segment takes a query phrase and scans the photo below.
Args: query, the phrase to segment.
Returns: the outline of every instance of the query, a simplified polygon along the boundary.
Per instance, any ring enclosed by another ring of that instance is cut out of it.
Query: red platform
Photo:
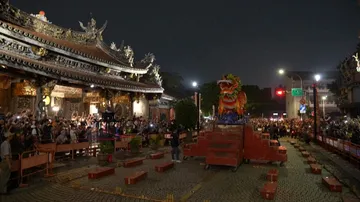
[[[264,197],[262,198],[268,200],[272,200],[274,199],[277,188],[277,182],[267,182],[261,190],[260,192],[262,197]]]
[[[323,177],[322,180],[323,184],[324,184],[328,187],[331,192],[342,192],[342,184],[338,182],[336,178],[332,177]]]
[[[124,166],[125,168],[137,166],[143,164],[143,160],[145,159],[132,159],[134,160],[129,160],[124,162]]]
[[[236,171],[238,167],[243,161],[243,144],[244,125],[218,125],[212,133],[207,136],[208,142],[208,148],[206,158],[206,164],[207,164],[206,168],[209,168],[209,165],[220,165],[233,167],[232,171]]]
[[[159,159],[164,157],[164,153],[162,152],[157,152],[159,153],[151,154],[150,153],[150,158],[153,159]]]
[[[308,157],[307,160],[308,164],[316,164],[316,159],[312,157]]]
[[[193,156],[200,157],[205,157],[207,153],[208,145],[207,134],[209,133],[206,133],[197,137],[197,143],[185,144],[183,147],[183,156],[184,160],[188,158],[189,157],[195,157]]]
[[[111,175],[115,173],[115,168],[103,167],[99,167],[101,168],[95,168],[95,169],[88,172],[88,179],[96,179],[106,176]]]
[[[318,164],[310,164],[311,172],[314,174],[321,174],[322,172],[322,166]]]
[[[258,132],[253,131],[253,127],[251,125],[247,125],[246,124],[245,129],[244,159],[253,160],[277,161],[278,161],[282,163],[287,161],[287,151],[285,147],[276,145],[277,146],[271,146],[270,143],[270,139],[268,139],[269,135],[267,134],[262,134]]]
[[[166,163],[165,163],[158,165],[155,166],[155,171],[158,172],[164,172],[174,167],[174,162],[168,162]]]
[[[128,177],[126,177],[124,178],[125,184],[129,185],[131,184],[135,184],[140,181],[146,178],[147,177],[147,173],[149,172],[143,171],[139,171]]]
[[[302,151],[304,152],[301,152],[303,157],[307,158],[311,155],[306,151]]]
[[[277,181],[278,180],[278,176],[279,172],[277,169],[272,169],[268,171],[267,176],[267,180],[271,182]]]

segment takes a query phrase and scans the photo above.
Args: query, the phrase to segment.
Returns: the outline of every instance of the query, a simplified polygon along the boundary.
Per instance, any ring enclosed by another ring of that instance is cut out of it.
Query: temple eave
[[[137,82],[128,81],[120,79],[116,79],[112,77],[101,75],[88,75],[84,73],[80,72],[65,70],[60,67],[50,64],[45,63],[40,61],[30,59],[19,55],[15,55],[5,51],[0,50],[0,64],[30,73],[51,78],[55,80],[61,80],[66,81],[70,83],[78,84],[88,86],[92,84],[98,87],[115,90],[124,91],[134,92],[149,93],[163,93],[164,89],[158,86],[152,86]]]
[[[40,33],[20,27],[16,25],[1,21],[0,22],[0,32],[10,37],[16,38],[18,40],[28,43],[43,47],[50,50],[63,54],[67,56],[72,56],[76,55],[76,57],[84,61],[110,68],[119,71],[127,72],[132,73],[143,74],[147,73],[147,69],[140,67],[132,67],[124,62],[122,62],[117,58],[104,52],[102,48],[98,48],[95,43],[93,46],[70,43],[67,41],[56,39]],[[90,54],[101,55],[99,56],[95,56]]]

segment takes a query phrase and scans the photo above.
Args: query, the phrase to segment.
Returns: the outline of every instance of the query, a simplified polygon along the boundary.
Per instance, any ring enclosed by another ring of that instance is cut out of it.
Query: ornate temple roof
[[[134,63],[134,53],[130,46],[121,45],[118,49],[114,43],[110,46],[106,45],[102,40],[102,33],[108,24],[106,22],[101,28],[97,28],[95,19],[91,19],[87,26],[79,22],[82,32],[75,31],[57,26],[48,21],[42,11],[36,15],[31,15],[11,6],[5,0],[0,0],[0,57],[6,61],[8,65],[12,65],[23,70],[35,72],[41,75],[45,75],[49,77],[73,80],[72,82],[80,81],[87,83],[91,82],[100,86],[122,90],[130,90],[136,92],[147,92],[162,93],[161,82],[161,78],[158,74],[159,66],[154,64],[155,58],[153,54],[148,54],[140,61]],[[152,76],[150,84],[127,80],[121,73],[128,73],[140,77],[144,75],[146,77]]]

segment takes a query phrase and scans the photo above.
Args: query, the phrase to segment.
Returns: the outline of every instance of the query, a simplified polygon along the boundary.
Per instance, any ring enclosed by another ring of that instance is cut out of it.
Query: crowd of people
[[[300,138],[309,137],[309,140],[313,135],[314,131],[313,130],[314,124],[313,119],[306,119],[302,120],[298,119],[281,119],[277,120],[267,119],[251,119],[251,123],[253,124],[255,130],[271,133],[272,138],[276,139],[280,137],[288,136],[294,138]],[[355,144],[360,144],[360,118],[352,118],[342,117],[335,119],[321,120],[319,124],[319,129],[318,133],[325,136],[332,137],[344,140],[350,141]]]
[[[82,142],[96,142],[98,138],[111,136],[120,138],[120,136],[127,134],[134,134],[141,135],[144,142],[147,142],[149,133],[164,133],[168,131],[170,123],[166,121],[148,121],[141,117],[136,117],[114,121],[108,123],[102,122],[92,115],[85,117],[74,117],[70,120],[59,117],[54,119],[46,118],[40,120],[36,120],[30,111],[23,111],[22,113],[12,114],[8,113],[4,118],[0,120],[0,142],[4,142],[6,132],[9,132],[15,136],[11,141],[12,154],[19,154],[25,151],[34,150],[37,143],[51,143],[64,144]]]

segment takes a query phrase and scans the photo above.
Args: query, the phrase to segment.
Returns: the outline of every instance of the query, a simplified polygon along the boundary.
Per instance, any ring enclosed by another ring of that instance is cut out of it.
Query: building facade
[[[300,118],[305,115],[299,115],[300,109],[300,105],[301,99],[305,99],[306,107],[312,109],[314,108],[314,101],[313,90],[314,78],[315,72],[288,72],[285,80],[286,90],[286,113],[288,118]],[[320,116],[323,116],[323,113],[327,114],[334,112],[338,112],[339,110],[335,101],[336,98],[334,94],[329,91],[328,85],[335,81],[337,73],[335,72],[325,72],[321,74],[321,78],[317,85],[318,94],[320,110],[322,113]],[[292,96],[291,92],[292,88],[303,88],[303,97],[296,97]],[[321,99],[324,97],[327,99]]]
[[[87,114],[98,114],[111,107],[117,117],[140,116],[146,118],[150,117],[150,111],[149,102],[160,100],[164,91],[161,85],[161,77],[159,73],[159,67],[155,62],[155,56],[149,52],[141,61],[134,61],[134,52],[130,46],[122,44],[118,47],[114,42],[109,46],[103,42],[102,35],[106,28],[107,21],[100,28],[93,17],[87,24],[80,22],[80,32],[58,26],[48,21],[43,11],[35,15],[26,13],[14,7],[5,1],[0,1],[0,112],[5,113],[9,112],[18,113],[25,110],[33,111],[37,118],[45,116],[62,116],[66,118]]]
[[[360,48],[358,44],[356,51],[350,56],[346,58],[337,66],[338,74],[335,87],[338,95],[338,102],[339,106],[344,112],[353,117],[356,117],[360,115],[360,65],[359,56]]]

